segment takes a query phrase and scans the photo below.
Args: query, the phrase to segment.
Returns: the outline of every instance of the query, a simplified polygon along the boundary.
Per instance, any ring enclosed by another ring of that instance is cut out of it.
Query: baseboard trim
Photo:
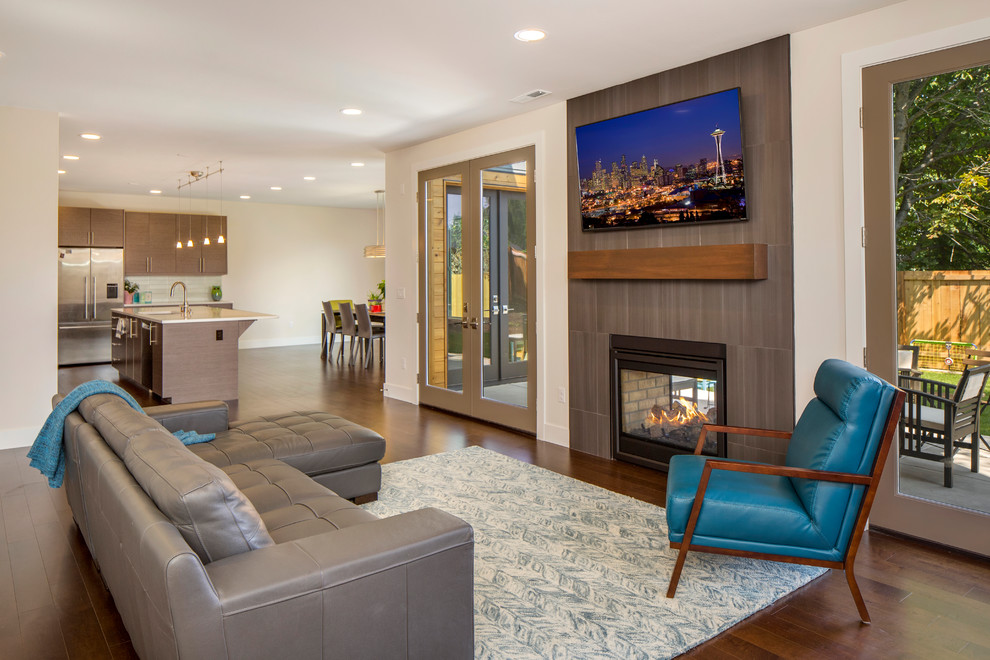
[[[14,429],[4,429],[0,430],[0,450],[19,448],[26,448],[32,445],[33,441],[37,437],[40,427],[33,426]]]
[[[277,338],[240,340],[238,348],[245,349],[266,348],[305,345],[320,345],[320,337],[311,337]]]
[[[553,444],[565,447],[569,447],[569,428],[553,424],[545,423],[543,426],[543,434],[539,439]]]
[[[419,405],[418,394],[418,389],[386,382],[383,387],[383,392],[386,397],[395,399],[416,405]]]

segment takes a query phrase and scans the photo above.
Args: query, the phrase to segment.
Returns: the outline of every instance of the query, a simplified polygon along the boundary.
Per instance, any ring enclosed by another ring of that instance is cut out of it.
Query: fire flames
[[[688,426],[699,426],[709,421],[708,417],[699,411],[697,405],[681,397],[676,400],[669,411],[658,405],[654,405],[646,416],[645,426],[660,425],[665,431],[673,427]]]

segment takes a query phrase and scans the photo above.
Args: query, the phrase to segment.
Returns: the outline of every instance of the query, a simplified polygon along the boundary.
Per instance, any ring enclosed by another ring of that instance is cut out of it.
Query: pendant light
[[[224,244],[225,241],[223,233],[223,212],[222,208],[223,200],[223,171],[222,160],[219,161],[220,177],[220,193],[219,197],[220,203],[220,213],[221,219],[219,220],[220,224],[219,232],[217,240],[217,244]]]
[[[210,223],[210,218],[208,206],[209,202],[209,180],[207,175],[206,184],[206,197],[205,208],[206,214],[204,215],[203,238],[203,245],[206,246],[210,245],[209,231]],[[207,166],[207,174],[209,174],[209,169]]]
[[[365,246],[364,251],[365,258],[385,258],[384,229],[383,225],[384,217],[384,190],[375,190],[376,198],[376,244]]]
[[[183,244],[181,240],[181,230],[177,222],[176,230],[177,238],[176,249],[183,249]],[[177,186],[179,195],[179,210],[181,211],[182,188],[181,179],[179,179],[179,185]]]

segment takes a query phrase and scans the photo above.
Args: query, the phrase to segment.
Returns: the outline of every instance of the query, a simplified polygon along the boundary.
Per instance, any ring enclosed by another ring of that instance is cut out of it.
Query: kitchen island
[[[166,402],[179,403],[211,399],[233,401],[238,399],[238,337],[257,320],[278,318],[276,315],[216,307],[194,306],[183,314],[178,306],[164,307],[127,307],[112,310],[111,339],[111,363],[122,377],[148,389]]]

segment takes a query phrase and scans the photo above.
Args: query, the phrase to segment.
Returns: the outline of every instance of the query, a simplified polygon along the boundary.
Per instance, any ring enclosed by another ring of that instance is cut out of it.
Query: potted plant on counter
[[[376,312],[382,311],[382,303],[385,298],[385,280],[383,279],[377,284],[376,288],[372,289],[368,294],[368,301],[369,311]]]
[[[125,279],[124,284],[124,304],[130,304],[134,302],[134,295],[139,289],[139,285],[129,280]]]

